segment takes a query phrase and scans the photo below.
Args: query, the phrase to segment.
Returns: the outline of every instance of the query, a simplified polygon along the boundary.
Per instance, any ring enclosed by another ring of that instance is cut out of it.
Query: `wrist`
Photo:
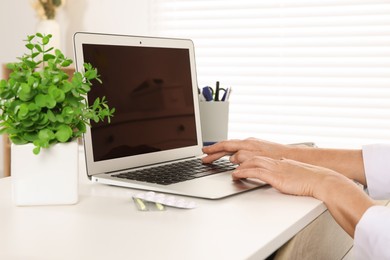
[[[353,237],[355,228],[364,213],[367,209],[376,203],[366,194],[362,188],[353,181],[342,175],[338,175],[335,173],[337,175],[332,175],[324,176],[322,180],[314,188],[312,196],[324,202],[330,212],[335,219],[344,229],[347,233]]]
[[[330,198],[334,198],[339,191],[345,189],[345,187],[350,185],[350,180],[344,178],[344,176],[340,175],[327,174],[320,177],[320,178],[317,182],[316,180],[315,186],[313,190],[313,197],[318,199],[326,203]]]
[[[349,198],[354,200],[360,198],[365,197],[369,198],[365,193],[361,186],[360,186],[352,180],[343,175],[334,172],[334,174],[328,174],[323,176],[317,181],[315,186],[313,190],[313,197],[325,202],[326,203],[333,203],[333,201],[338,200],[342,198]]]
[[[301,145],[287,145],[286,144],[285,149],[282,154],[282,157],[298,161],[305,162],[304,158],[308,158],[309,155],[310,157],[310,151],[313,151],[313,149],[314,148]]]

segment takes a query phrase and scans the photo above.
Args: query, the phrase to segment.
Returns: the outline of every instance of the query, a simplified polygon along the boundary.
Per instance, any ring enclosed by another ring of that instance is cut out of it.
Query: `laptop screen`
[[[93,88],[88,94],[88,99],[93,101],[97,97],[106,96],[109,106],[117,109],[110,123],[91,123],[91,136],[93,145],[92,149],[94,161],[100,161],[173,149],[197,145],[197,138],[190,61],[189,49],[180,48],[142,47],[99,44],[84,44],[82,46],[84,62],[90,63],[97,69],[103,84],[95,82]]]

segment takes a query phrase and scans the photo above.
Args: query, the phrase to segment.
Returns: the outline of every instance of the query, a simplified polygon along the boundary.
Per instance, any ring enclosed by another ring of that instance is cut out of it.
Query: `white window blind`
[[[224,87],[232,87],[230,109],[229,138],[238,138],[255,137],[285,143],[312,141],[323,147],[359,147],[365,143],[390,142],[390,0],[186,0],[151,0],[151,31],[154,35],[191,38],[195,44],[198,81],[200,87],[214,84],[218,79]]]

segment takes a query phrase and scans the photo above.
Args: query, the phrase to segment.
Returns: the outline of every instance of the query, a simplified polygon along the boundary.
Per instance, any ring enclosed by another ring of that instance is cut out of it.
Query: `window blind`
[[[217,80],[225,87],[232,87],[230,105],[229,138],[238,138],[255,137],[285,143],[312,141],[323,147],[342,147],[353,148],[370,143],[390,143],[390,0],[206,0],[151,0],[150,27],[152,34],[161,36],[190,38],[194,41],[199,86],[214,85]]]

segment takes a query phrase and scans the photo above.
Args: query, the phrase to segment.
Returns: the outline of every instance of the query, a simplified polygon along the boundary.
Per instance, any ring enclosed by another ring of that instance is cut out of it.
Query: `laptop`
[[[94,82],[92,89],[88,94],[88,100],[106,96],[110,108],[114,107],[116,111],[110,123],[104,122],[96,123],[92,122],[84,136],[84,144],[88,179],[94,182],[111,185],[209,199],[218,199],[260,187],[263,183],[250,180],[233,181],[231,175],[234,166],[225,158],[209,165],[203,165],[200,160],[202,156],[202,143],[194,49],[193,41],[186,39],[178,39],[77,32],[74,36],[75,64],[77,71],[82,72],[84,63],[89,63],[98,70],[102,83]],[[181,173],[176,172],[177,165],[189,165],[192,176],[182,178]],[[210,167],[209,171],[205,174],[199,168]]]

